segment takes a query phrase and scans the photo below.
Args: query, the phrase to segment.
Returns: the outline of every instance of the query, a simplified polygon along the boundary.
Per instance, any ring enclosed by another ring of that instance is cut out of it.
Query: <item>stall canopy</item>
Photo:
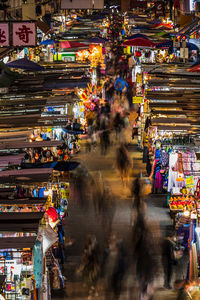
[[[54,45],[55,44],[55,40],[49,39],[47,40],[45,40],[40,43],[40,45]]]
[[[11,68],[22,69],[32,71],[43,71],[44,69],[45,68],[36,63],[27,59],[28,58],[23,58],[21,59],[20,59],[7,63],[7,66]]]
[[[37,233],[40,221],[43,218],[44,212],[1,212],[0,225],[0,231],[3,232],[22,232]],[[10,240],[14,238],[9,238]],[[1,241],[2,243],[2,238]]]
[[[43,168],[41,169],[35,168],[31,169],[27,169],[13,170],[4,171],[0,172],[0,183],[22,183],[22,182],[27,184],[35,182],[35,183],[40,182],[48,182],[53,172],[53,169],[49,168]]]
[[[88,39],[87,42],[95,44],[103,44],[107,41],[109,41],[107,39],[99,37],[92,37]]]
[[[134,34],[125,38],[127,40],[132,40],[136,38],[138,38],[147,39],[148,41],[148,37],[145,35],[141,34],[137,33],[139,34]]]
[[[83,43],[72,41],[61,41],[63,42],[59,42],[61,46],[61,48],[65,49],[74,48],[86,48],[90,46],[88,45]]]
[[[27,198],[11,199],[6,199],[0,198],[0,205],[5,206],[31,206],[38,205],[42,206],[46,203],[47,199],[48,198],[37,198],[29,197]]]
[[[1,238],[0,249],[14,249],[33,248],[37,237],[36,236],[32,236],[30,237],[21,237],[5,238]]]
[[[156,24],[151,27],[155,29],[169,30],[173,30],[173,25],[169,24],[161,23],[157,24]]]
[[[10,141],[6,142],[0,142],[0,150],[9,149],[17,149],[32,148],[49,147],[54,147],[61,146],[63,143],[60,141],[50,141],[32,142],[17,142],[17,140],[14,144],[14,142],[9,142]]]
[[[27,163],[22,164],[21,166],[23,169],[36,168],[53,168],[54,170],[61,171],[71,171],[75,169],[79,166],[80,163],[75,161],[57,161],[53,162],[50,162],[37,164]]]
[[[142,38],[137,38],[130,40],[123,43],[124,46],[142,47],[143,48],[154,48],[155,46],[156,45],[152,42],[146,39]]]

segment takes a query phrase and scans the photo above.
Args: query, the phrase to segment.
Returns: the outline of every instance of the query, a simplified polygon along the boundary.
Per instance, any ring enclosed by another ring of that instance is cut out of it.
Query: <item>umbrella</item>
[[[56,43],[56,41],[49,39],[47,40],[45,40],[40,43],[40,45],[52,45]]]
[[[61,43],[60,41],[61,48],[66,48],[64,49],[68,48],[66,49],[71,48],[86,48],[90,46],[87,44],[82,43],[73,41],[62,41]]]
[[[12,61],[6,64],[7,66],[11,68],[22,69],[32,71],[43,71],[44,69],[45,68],[39,65],[40,64],[34,63],[34,62],[27,59],[27,58],[23,58],[21,59],[17,59],[19,60]]]
[[[135,39],[124,42],[123,45],[126,46],[140,47],[145,48],[154,48],[155,46],[156,45],[152,42],[146,39],[142,38],[135,38]]]
[[[127,40],[131,40],[137,38],[141,38],[149,40],[147,39],[149,38],[142,34],[137,33],[139,34],[134,34],[130,36],[125,38]]]
[[[198,51],[199,50],[198,46],[192,43],[187,43],[187,47],[189,48],[189,51],[195,50]]]
[[[15,80],[16,79],[19,77],[19,73],[15,72],[13,72],[2,62],[0,62],[0,88],[5,87],[9,87]]]

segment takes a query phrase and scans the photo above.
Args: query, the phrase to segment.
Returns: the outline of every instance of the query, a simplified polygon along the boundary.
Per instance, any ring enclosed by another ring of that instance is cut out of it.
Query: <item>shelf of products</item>
[[[174,211],[179,210],[177,211],[182,211],[187,209],[188,210],[192,210],[196,208],[196,204],[197,205],[199,206],[199,202],[197,202],[195,201],[195,197],[192,195],[182,196],[184,195],[177,195],[175,196],[171,196],[169,202],[169,204],[170,210]]]

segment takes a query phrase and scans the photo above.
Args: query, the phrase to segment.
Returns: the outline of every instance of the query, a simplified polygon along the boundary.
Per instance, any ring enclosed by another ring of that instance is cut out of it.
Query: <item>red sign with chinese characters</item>
[[[12,33],[13,39],[13,46],[19,46],[17,47],[24,46],[36,46],[36,27],[35,23],[27,22],[21,22],[19,23],[17,22],[12,24],[12,29],[13,29]]]
[[[5,47],[10,45],[9,38],[9,24],[7,23],[0,23],[0,47]]]

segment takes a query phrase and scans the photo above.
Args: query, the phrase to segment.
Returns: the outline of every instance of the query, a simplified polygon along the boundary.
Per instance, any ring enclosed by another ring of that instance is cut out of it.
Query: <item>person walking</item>
[[[88,300],[92,299],[93,296],[98,296],[98,293],[96,289],[97,282],[100,274],[100,252],[98,243],[95,236],[93,235],[88,235],[87,243],[86,244],[82,257],[82,261],[77,273],[81,275],[83,282],[87,289],[88,293]]]
[[[116,235],[117,234],[112,234],[110,237],[108,246],[104,252],[103,258],[102,269],[102,275],[104,279],[105,283],[105,299],[108,300],[117,300],[120,298],[122,287],[123,281],[126,271],[126,257],[125,250],[123,244],[123,242],[118,239]]]
[[[130,175],[132,168],[132,163],[128,152],[124,144],[120,144],[122,145],[117,149],[116,158],[116,163],[117,169],[119,172],[123,185],[126,183],[128,184],[129,183]]]
[[[168,289],[172,288],[171,287],[171,281],[173,273],[173,266],[175,261],[174,254],[174,250],[175,244],[172,237],[168,236],[169,237],[164,238],[161,245],[162,251],[162,260],[164,275],[164,287]]]

